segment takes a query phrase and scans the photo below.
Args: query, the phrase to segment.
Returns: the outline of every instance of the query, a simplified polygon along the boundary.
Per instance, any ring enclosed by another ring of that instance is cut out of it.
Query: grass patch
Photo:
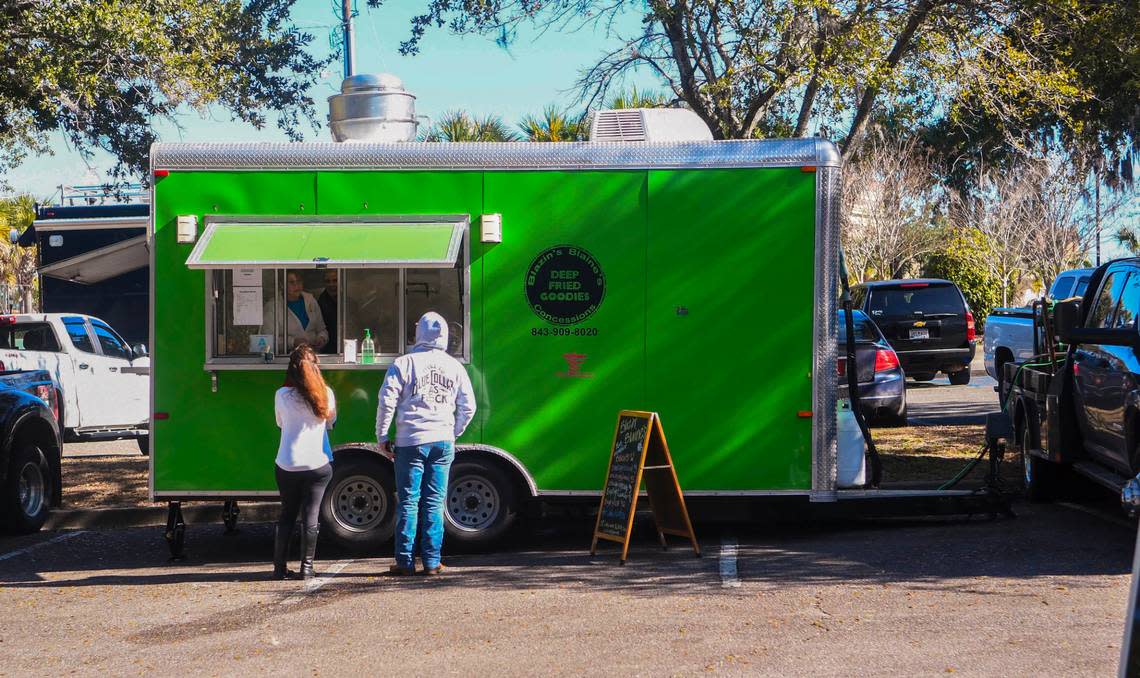
[[[967,462],[978,455],[984,443],[984,425],[940,425],[872,429],[872,436],[882,459],[884,484],[920,482],[926,483],[947,481],[960,472]],[[980,463],[962,481],[958,487],[971,488],[982,484],[989,468],[988,459]],[[1020,460],[1007,452],[1002,468],[1002,477],[1008,482],[1016,482],[1020,477]]]
[[[148,458],[135,456],[129,457],[106,456],[102,457],[64,457],[62,467],[63,497],[63,509],[78,509],[147,506],[152,505],[148,497]]]

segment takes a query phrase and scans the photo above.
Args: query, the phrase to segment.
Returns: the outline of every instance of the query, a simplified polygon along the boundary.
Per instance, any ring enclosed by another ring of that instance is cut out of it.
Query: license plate
[[[929,333],[929,329],[911,329],[909,332],[909,337],[911,340],[920,339],[929,339],[930,335]]]

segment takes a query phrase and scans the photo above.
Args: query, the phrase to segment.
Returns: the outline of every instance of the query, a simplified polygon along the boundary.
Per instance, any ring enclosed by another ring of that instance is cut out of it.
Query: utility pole
[[[1096,183],[1095,190],[1095,230],[1096,244],[1095,265],[1099,267],[1101,264],[1101,213],[1100,187],[1101,181],[1099,164],[1095,173],[1095,179]]]
[[[353,75],[355,71],[354,56],[354,31],[352,19],[353,14],[352,5],[354,0],[343,0],[342,9],[342,26],[344,41],[344,79]]]

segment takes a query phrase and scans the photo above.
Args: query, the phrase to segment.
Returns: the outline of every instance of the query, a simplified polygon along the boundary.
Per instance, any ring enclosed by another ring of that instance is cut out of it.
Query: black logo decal
[[[541,252],[532,263],[527,271],[524,287],[529,306],[542,319],[558,325],[570,325],[583,321],[595,312],[603,300],[605,288],[604,274],[596,259],[588,251],[572,245],[559,245]]]

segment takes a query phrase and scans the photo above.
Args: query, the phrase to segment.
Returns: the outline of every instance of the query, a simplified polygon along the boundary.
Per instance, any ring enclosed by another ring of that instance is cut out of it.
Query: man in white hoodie
[[[388,433],[394,417],[396,426],[395,445],[395,465],[398,503],[395,542],[395,564],[389,569],[392,575],[414,575],[417,527],[424,574],[435,575],[442,571],[440,556],[443,537],[444,505],[450,467],[454,457],[453,441],[462,434],[474,415],[476,404],[470,380],[463,366],[446,352],[449,326],[443,317],[432,311],[421,316],[416,329],[416,343],[410,352],[396,359],[387,371],[379,393],[376,427],[377,440],[391,451],[394,443]]]

